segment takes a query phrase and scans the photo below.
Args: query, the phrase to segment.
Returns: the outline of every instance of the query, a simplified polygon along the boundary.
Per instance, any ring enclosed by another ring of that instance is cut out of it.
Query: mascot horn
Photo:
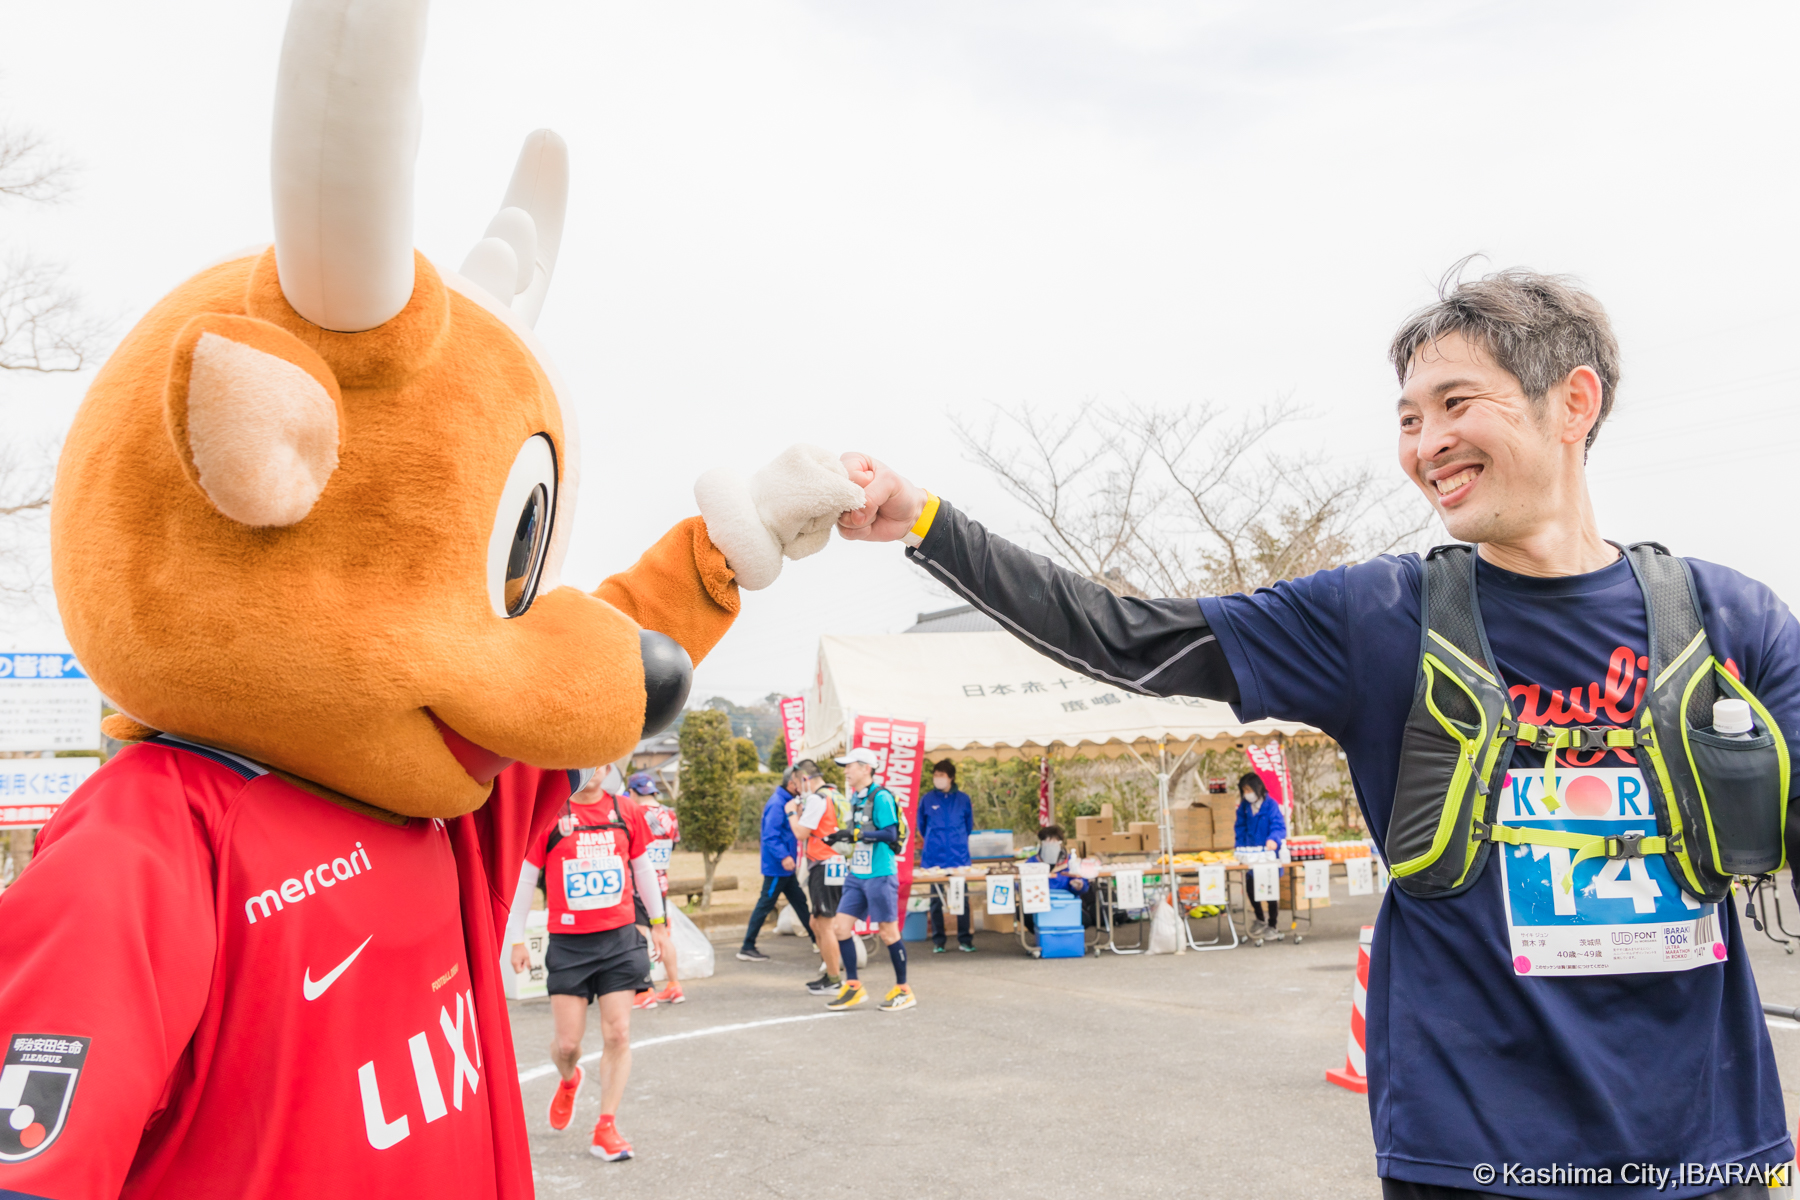
[[[41,835],[36,859],[0,900],[0,1195],[75,1197],[377,1195],[529,1197],[532,1182],[500,969],[500,930],[521,892],[524,847],[550,826],[590,769],[617,759],[682,708],[692,667],[729,628],[743,589],[768,586],[786,558],[820,550],[839,514],[864,502],[829,452],[796,446],[752,477],[714,470],[695,486],[700,510],[591,594],[560,583],[581,460],[564,389],[532,329],[555,270],[569,176],[564,142],[546,130],[529,136],[499,210],[456,273],[412,249],[413,175],[427,6],[420,0],[296,0],[281,51],[272,146],[274,246],[221,261],[178,287],[139,321],[98,375],[69,433],[53,498],[53,570],[62,618],[75,653],[119,711],[107,731],[131,743],[70,799]]]

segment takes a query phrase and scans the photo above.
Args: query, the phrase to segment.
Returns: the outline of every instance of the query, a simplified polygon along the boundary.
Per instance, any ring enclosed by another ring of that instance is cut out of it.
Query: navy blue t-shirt
[[[1449,899],[1419,899],[1389,887],[1375,929],[1366,1014],[1369,1097],[1381,1176],[1535,1197],[1692,1197],[1719,1188],[1717,1182],[1684,1188],[1521,1186],[1473,1181],[1476,1165],[1611,1167],[1616,1181],[1623,1163],[1773,1163],[1794,1157],[1770,1041],[1733,904],[1717,906],[1722,962],[1645,974],[1537,976],[1511,944],[1501,854],[1520,877],[1533,866],[1531,847],[1495,847],[1477,885]],[[1413,697],[1419,647],[1419,559],[1385,557],[1246,594],[1199,601],[1238,681],[1240,719],[1281,718],[1314,724],[1341,744],[1376,845],[1385,845],[1403,726]],[[1477,589],[1490,643],[1520,719],[1552,725],[1624,725],[1637,710],[1647,647],[1645,601],[1627,562],[1622,559],[1599,571],[1575,577],[1533,579],[1480,563]],[[1800,625],[1770,589],[1726,568],[1690,559],[1712,648],[1766,705],[1800,759]],[[1529,807],[1543,756],[1520,750],[1513,759],[1515,784],[1501,806]],[[1628,775],[1631,750],[1559,758],[1560,769],[1586,767],[1605,778]],[[1664,904],[1683,902],[1657,859]],[[1620,877],[1613,894],[1623,896],[1635,877]],[[1611,900],[1598,900],[1632,912],[1630,898]],[[1596,904],[1590,882],[1581,903]]]

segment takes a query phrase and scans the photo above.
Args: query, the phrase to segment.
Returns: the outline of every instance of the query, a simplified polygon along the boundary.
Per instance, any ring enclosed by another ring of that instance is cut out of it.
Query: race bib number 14
[[[1723,961],[1727,952],[1714,905],[1697,902],[1677,887],[1662,856],[1622,859],[1590,859],[1575,865],[1573,849],[1530,844],[1496,846],[1493,853],[1500,858],[1513,964],[1518,975],[1589,975],[1683,971]],[[1496,824],[1610,835],[1636,830],[1653,836],[1657,823],[1638,768],[1559,768],[1556,777],[1561,805],[1553,815],[1544,801],[1544,773],[1536,768],[1509,771],[1500,793]]]

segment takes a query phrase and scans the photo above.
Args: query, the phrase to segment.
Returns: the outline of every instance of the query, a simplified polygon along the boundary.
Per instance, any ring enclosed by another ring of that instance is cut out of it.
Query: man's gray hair
[[[1453,265],[1440,282],[1437,302],[1416,312],[1403,323],[1391,343],[1390,359],[1403,386],[1414,356],[1440,338],[1455,332],[1484,348],[1496,363],[1517,378],[1525,394],[1540,410],[1548,391],[1581,365],[1593,368],[1602,383],[1600,411],[1585,441],[1590,448],[1613,407],[1620,373],[1620,351],[1603,306],[1569,277],[1545,275],[1519,268],[1500,271],[1471,282],[1459,280],[1468,258]]]

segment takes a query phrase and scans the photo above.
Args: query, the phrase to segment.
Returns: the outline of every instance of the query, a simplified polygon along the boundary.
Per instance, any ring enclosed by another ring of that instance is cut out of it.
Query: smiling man
[[[1395,876],[1378,919],[1367,1005],[1369,1101],[1385,1196],[1437,1200],[1480,1194],[1547,1197],[1756,1196],[1768,1167],[1792,1159],[1779,1082],[1728,883],[1779,868],[1789,782],[1787,737],[1800,728],[1800,626],[1770,589],[1728,569],[1602,538],[1587,490],[1586,454],[1613,406],[1619,375],[1618,347],[1600,303],[1562,279],[1517,270],[1454,286],[1402,325],[1389,350],[1399,381],[1399,463],[1463,545],[1342,567],[1242,596],[1155,600],[1123,597],[1005,541],[872,458],[845,456],[872,503],[839,523],[846,536],[907,542],[909,557],[1036,648],[1079,672],[1146,695],[1192,695],[1230,701],[1244,720],[1273,717],[1315,724],[1344,747],[1368,824]]]

